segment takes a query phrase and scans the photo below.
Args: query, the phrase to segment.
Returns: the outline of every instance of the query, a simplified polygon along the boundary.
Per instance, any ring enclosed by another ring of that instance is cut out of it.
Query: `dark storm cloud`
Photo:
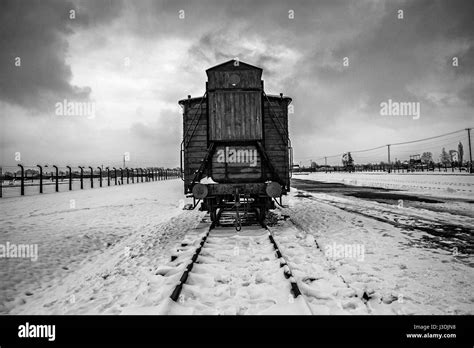
[[[468,81],[467,85],[459,93],[459,97],[467,101],[469,106],[474,107],[474,42],[471,40],[471,45],[467,50],[456,55],[459,60],[459,66],[455,70],[456,75],[460,78],[466,78]],[[452,64],[452,60],[450,57],[448,64]]]
[[[434,112],[450,112],[439,107],[448,107],[457,100],[471,106],[474,100],[472,79],[473,73],[472,53],[474,28],[471,16],[474,11],[474,1],[422,1],[279,1],[250,3],[229,1],[220,2],[209,8],[214,18],[212,26],[204,31],[196,42],[188,51],[191,61],[201,62],[197,66],[209,67],[236,56],[247,62],[263,68],[267,86],[277,79],[277,88],[294,98],[295,112],[297,116],[291,126],[294,134],[302,139],[315,133],[330,134],[330,130],[343,125],[351,135],[354,129],[372,123],[381,128],[412,128],[413,124],[398,120],[396,124],[380,117],[380,103],[389,99],[404,101],[417,101],[422,103],[424,113],[422,121],[432,126],[441,120]],[[300,59],[295,62],[288,62],[278,56],[278,50],[282,47],[300,54]],[[249,49],[244,43],[253,39],[266,50],[261,51]],[[452,56],[459,56],[460,65],[455,69],[451,64]],[[343,57],[348,57],[350,64],[348,68],[342,67]],[[397,19],[398,9],[404,10],[404,20]],[[288,9],[294,10],[295,18],[289,21]],[[285,79],[278,78],[285,72],[290,72]],[[464,117],[460,122],[469,121]],[[182,5],[185,9],[192,5]]]
[[[195,61],[202,61],[210,67],[231,59],[237,57],[242,57],[242,61],[253,64],[262,63],[265,58],[257,56],[253,50],[235,43],[235,33],[232,32],[232,29],[226,28],[222,28],[216,33],[207,32],[198,41],[189,48],[188,53],[190,57],[190,62]],[[276,58],[267,55],[267,60],[275,60]],[[247,61],[252,58],[257,61]]]
[[[351,60],[350,68],[344,72],[336,67],[321,66],[318,56],[319,52],[305,60],[305,64],[313,67],[314,76],[324,82],[343,86],[352,85],[352,95],[357,96],[364,92],[371,100],[371,104],[377,106],[380,101],[389,97],[405,100],[415,97],[407,88],[414,81],[436,70],[449,74],[449,70],[453,70],[450,58],[442,56],[445,52],[440,48],[454,40],[468,44],[471,48],[474,44],[474,22],[471,16],[474,11],[474,1],[425,1],[387,2],[384,16],[373,26],[365,27],[355,40],[339,42],[332,52],[332,57],[338,61],[347,56]],[[460,55],[462,74],[472,76],[474,67],[472,63],[472,49],[466,52]],[[397,19],[397,9],[404,10],[404,20]],[[450,64],[437,66],[438,62],[443,60]],[[458,52],[452,52],[454,57]],[[362,15],[364,10],[357,14]]]
[[[82,87],[71,84],[72,74],[71,68],[66,61],[68,49],[67,37],[73,33],[75,27],[84,27],[106,23],[110,19],[117,15],[120,2],[112,2],[108,0],[96,1],[78,2],[76,6],[73,2],[63,1],[37,1],[31,0],[25,1],[4,0],[0,1],[0,21],[1,25],[0,36],[1,49],[0,58],[0,100],[36,111],[49,111],[53,109],[55,103],[65,98],[78,101],[88,99],[91,89],[86,86]],[[76,11],[74,20],[70,18],[70,10]],[[21,66],[15,66],[18,56],[21,60]]]
[[[318,130],[334,128],[339,118],[344,119],[346,125],[357,124],[361,125],[376,122],[382,127],[393,127],[393,124],[379,117],[380,103],[389,99],[405,101],[418,101],[428,108],[438,108],[428,97],[441,89],[471,105],[473,101],[472,82],[459,92],[463,79],[473,80],[472,50],[457,52],[449,47],[473,46],[473,22],[470,16],[474,11],[472,1],[388,1],[383,2],[355,2],[358,6],[349,11],[349,4],[336,12],[330,8],[318,12],[321,19],[316,25],[306,26],[306,31],[316,32],[319,37],[330,36],[334,39],[306,51],[295,70],[295,86],[293,91],[298,115],[312,115],[295,126],[295,131],[302,136]],[[451,57],[460,56],[460,66],[456,69],[451,66]],[[397,17],[397,9],[403,9],[405,18],[401,21]],[[354,29],[352,34],[339,30],[349,25]],[[351,64],[345,69],[341,61],[347,56]],[[426,82],[421,89],[413,89],[414,84]],[[446,97],[438,100],[443,104],[454,99]],[[311,41],[302,31],[299,35]],[[413,125],[397,124],[401,128]],[[435,82],[429,82],[431,77],[436,77]],[[323,18],[331,18],[333,22],[328,22]],[[432,125],[437,121],[431,118]]]
[[[105,105],[94,122],[76,130],[58,127],[54,133],[66,143],[70,134],[91,134],[87,142],[79,140],[70,148],[90,146],[92,155],[99,146],[104,157],[116,150],[112,144],[122,144],[126,151],[145,149],[150,154],[174,160],[179,144],[182,124],[176,102],[188,94],[195,96],[203,94],[206,69],[235,57],[264,69],[263,76],[267,93],[281,92],[293,98],[294,112],[289,122],[296,154],[301,157],[340,152],[350,145],[358,148],[369,147],[397,133],[399,140],[409,139],[426,130],[440,135],[448,126],[462,128],[472,124],[474,47],[472,17],[474,0],[396,1],[355,0],[273,1],[230,0],[74,0],[63,2],[25,0],[16,2],[0,0],[1,39],[0,66],[0,101],[8,101],[8,110],[16,110],[15,105],[43,111],[61,99],[96,99],[97,105]],[[389,98],[422,103],[422,118],[416,122],[406,119],[390,120],[379,116],[379,104]],[[143,104],[143,114],[132,115],[135,108],[131,99]],[[130,56],[133,64],[129,70],[123,70],[123,59]],[[22,56],[22,69],[14,68],[14,56]],[[76,21],[68,20],[68,10],[77,9]],[[19,124],[17,130],[27,128],[34,135],[36,127]],[[404,9],[404,20],[397,20],[397,9]],[[459,57],[459,66],[454,68],[451,63],[454,56]],[[349,67],[341,66],[344,56],[350,59]],[[112,122],[100,122],[105,113]],[[184,10],[185,18],[179,19],[180,10]],[[15,122],[31,121],[26,116]],[[289,10],[294,11],[294,19],[289,18]],[[96,133],[100,127],[107,136]],[[48,145],[36,150],[46,152]],[[366,134],[379,135],[378,140]],[[73,77],[80,81],[74,86]]]

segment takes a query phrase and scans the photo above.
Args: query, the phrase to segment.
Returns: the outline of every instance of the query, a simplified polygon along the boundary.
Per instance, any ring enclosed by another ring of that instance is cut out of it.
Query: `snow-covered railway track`
[[[238,232],[232,227],[214,226],[209,223],[202,223],[198,228],[200,241],[194,244],[194,253],[183,243],[188,261],[170,297],[172,301],[168,313],[175,314],[271,314],[277,313],[296,314],[311,314],[311,310],[299,288],[289,266],[272,233],[264,226],[257,225],[243,226],[242,230]]]

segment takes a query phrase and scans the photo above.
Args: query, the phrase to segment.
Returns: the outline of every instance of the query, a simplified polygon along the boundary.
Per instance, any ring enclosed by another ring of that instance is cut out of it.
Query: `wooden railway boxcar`
[[[185,194],[203,202],[201,208],[209,211],[213,221],[217,219],[219,210],[237,208],[242,205],[257,212],[259,219],[263,219],[268,209],[274,208],[274,203],[278,198],[281,205],[281,196],[289,192],[292,159],[291,146],[288,131],[288,107],[292,100],[285,96],[265,95],[262,77],[262,69],[236,60],[231,60],[207,70],[206,92],[202,97],[182,99],[179,103],[183,109],[183,139],[181,145],[181,168]]]

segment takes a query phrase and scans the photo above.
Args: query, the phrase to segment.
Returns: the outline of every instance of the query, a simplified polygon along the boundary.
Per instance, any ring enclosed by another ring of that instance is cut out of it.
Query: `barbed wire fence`
[[[344,153],[318,157],[310,160],[309,169],[322,171],[344,171],[348,168],[342,164],[342,157],[345,153],[350,153],[354,163],[352,171],[381,171],[394,172],[433,171],[453,171],[473,173],[472,154],[472,127],[426,138],[377,146],[369,149],[348,151]],[[308,169],[304,165],[301,169]]]
[[[0,198],[48,193],[97,188],[165,180],[180,178],[180,173],[179,169],[172,169],[155,166],[141,167],[101,166],[76,166],[42,165],[29,165],[18,163],[17,166],[6,166],[0,167]]]

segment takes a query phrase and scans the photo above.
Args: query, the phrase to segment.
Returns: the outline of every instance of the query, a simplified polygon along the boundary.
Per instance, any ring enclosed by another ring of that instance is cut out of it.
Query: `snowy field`
[[[449,244],[445,247],[426,232],[396,227],[372,218],[387,215],[391,210],[394,215],[404,215],[392,208],[384,207],[380,204],[367,202],[364,207],[360,201],[345,200],[322,194],[301,194],[292,196],[285,212],[291,216],[291,220],[315,239],[335,272],[340,275],[349,286],[360,294],[366,292],[370,297],[367,304],[371,309],[371,313],[386,314],[474,314],[474,260],[471,254],[453,251]],[[363,259],[347,253],[328,253],[335,246],[360,245],[364,251]],[[370,214],[365,216],[339,209],[354,205]],[[416,220],[416,216],[410,217],[409,212],[406,220]],[[473,228],[474,219],[466,222]]]
[[[393,222],[424,226],[435,223],[474,227],[474,218],[429,212],[413,208],[399,209],[382,203],[363,201],[353,197],[343,198],[324,193],[310,193],[294,189],[284,200],[286,207],[275,212],[282,218],[270,229],[303,295],[296,299],[289,296],[289,282],[285,277],[262,229],[244,228],[240,234],[231,229],[213,229],[177,304],[168,299],[206,230],[203,212],[183,210],[182,180],[171,180],[90,190],[1,199],[0,244],[36,244],[38,249],[37,261],[26,258],[0,258],[0,314],[19,314],[474,314],[474,261],[472,257],[472,234],[460,233],[455,238],[437,237],[418,229],[401,228]],[[449,185],[449,181],[442,181],[449,187],[473,189],[468,185]],[[348,180],[333,174],[314,174],[330,176],[335,180]],[[471,184],[470,178],[463,178],[459,184]],[[354,175],[350,180],[363,180]]]
[[[26,258],[0,258],[0,276],[2,280],[0,287],[0,313],[23,309],[24,313],[46,313],[50,311],[61,313],[96,313],[106,311],[101,302],[109,296],[121,298],[120,286],[134,291],[133,297],[146,283],[145,273],[150,271],[159,259],[165,257],[161,249],[181,239],[188,224],[197,221],[196,214],[181,210],[183,203],[182,180],[171,180],[82,191],[76,191],[0,199],[0,208],[2,212],[0,232],[0,244],[25,245],[37,245],[38,257],[36,261]],[[92,280],[100,279],[105,283],[115,283],[110,288],[99,282],[93,286],[89,283],[82,293],[75,298],[76,287],[86,285],[84,277],[88,277]],[[33,305],[38,299],[42,303],[37,309]],[[88,305],[82,308],[81,303],[86,300]],[[123,280],[121,285],[114,275]],[[138,270],[143,262],[142,274]],[[113,294],[108,291],[113,287]]]
[[[11,181],[3,181],[3,197],[19,197],[21,193],[20,181],[17,179],[13,185]],[[25,179],[25,194],[26,196],[39,194],[39,180]],[[45,179],[43,181],[43,193],[55,193],[55,180]],[[69,191],[69,180],[67,179],[58,180],[58,191],[61,192]],[[74,178],[71,185],[74,191],[80,189],[80,180]],[[83,180],[83,189],[86,190],[91,189],[91,182],[89,178]],[[94,189],[100,187],[100,181],[94,178],[93,183]],[[102,183],[103,187],[107,187],[107,178],[104,178]],[[115,182],[113,178],[109,181],[111,186],[115,186]],[[118,180],[119,183],[120,178]]]
[[[294,175],[294,178],[298,178],[328,182],[342,183],[348,185],[380,187],[390,189],[403,190],[408,192],[419,193],[435,197],[474,198],[474,175],[438,172],[432,173],[411,173],[407,174],[387,173],[323,173],[310,173],[306,175]]]

